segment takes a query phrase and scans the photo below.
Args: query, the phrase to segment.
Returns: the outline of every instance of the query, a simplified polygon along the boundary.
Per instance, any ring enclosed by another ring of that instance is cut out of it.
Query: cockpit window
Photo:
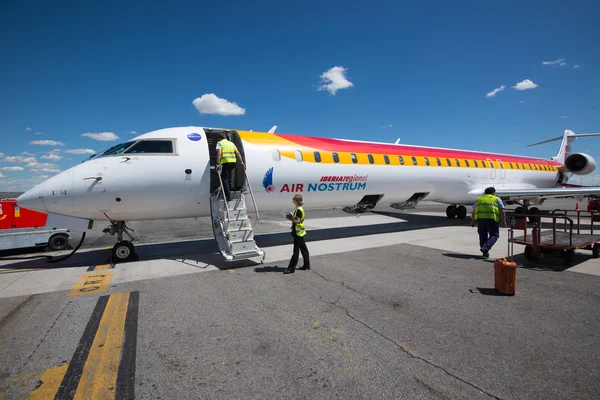
[[[124,154],[154,153],[168,154],[173,153],[173,142],[170,140],[141,140],[131,147],[126,150]]]
[[[128,142],[116,145],[110,148],[101,154],[100,155],[100,156],[117,155],[122,153],[128,148],[135,143],[135,141],[132,141]]]

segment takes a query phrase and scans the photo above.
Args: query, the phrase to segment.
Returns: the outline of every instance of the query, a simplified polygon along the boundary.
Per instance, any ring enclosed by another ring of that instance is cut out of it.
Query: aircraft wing
[[[503,199],[529,199],[550,198],[573,197],[578,197],[580,198],[591,195],[600,195],[600,187],[557,187],[553,188],[527,189],[498,189],[495,194],[497,196]]]

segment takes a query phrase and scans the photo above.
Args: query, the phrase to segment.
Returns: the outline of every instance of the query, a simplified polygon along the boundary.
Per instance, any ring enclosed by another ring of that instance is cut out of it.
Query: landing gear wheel
[[[595,258],[600,258],[600,244],[598,243],[597,243],[593,245],[592,250],[592,257]]]
[[[574,262],[575,255],[575,251],[573,250],[566,250],[564,254],[564,261],[565,265],[570,266],[572,266]]]
[[[533,247],[531,246],[526,246],[525,249],[524,254],[526,259],[530,261],[536,261],[537,259],[537,258],[533,251]]]
[[[133,244],[128,241],[123,241],[118,243],[113,247],[112,252],[112,257],[115,262],[126,262],[131,260],[136,257]]]
[[[525,214],[525,208],[520,206],[515,208],[515,214]],[[519,217],[515,217],[516,219],[520,219],[524,218],[520,216]]]
[[[457,218],[462,219],[466,218],[467,212],[467,208],[461,205],[456,208],[456,212]]]
[[[446,212],[447,217],[450,218],[450,219],[455,218],[457,212],[456,207],[451,205],[447,207]]]
[[[51,236],[48,242],[48,246],[52,251],[63,250],[67,248],[68,244],[68,236],[63,234],[58,234]]]
[[[540,216],[540,211],[537,207],[533,207],[529,209],[529,221],[533,223],[539,223],[541,219],[540,220],[539,214]]]

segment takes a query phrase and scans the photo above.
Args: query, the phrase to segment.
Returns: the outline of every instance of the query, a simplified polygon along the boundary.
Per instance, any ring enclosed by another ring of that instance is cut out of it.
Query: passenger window
[[[133,146],[126,150],[124,154],[141,154],[145,153],[162,154],[173,154],[173,142],[170,140],[141,140]]]
[[[486,161],[481,161],[483,168],[487,168],[487,166],[485,162]]]
[[[447,158],[446,161],[447,161],[447,165],[450,167],[451,167],[451,163],[450,159]]]
[[[439,158],[436,158],[436,163],[437,161],[438,166],[441,166],[441,162]]]
[[[416,157],[412,156],[411,158],[413,163],[413,165],[417,165],[417,162]]]
[[[401,165],[404,165],[404,161],[402,156],[398,156],[399,161]]]
[[[334,152],[333,154],[332,152],[333,159],[335,163],[339,163],[339,158],[338,154]]]
[[[425,163],[428,167],[430,164],[429,159],[426,157],[424,159],[425,161]]]
[[[357,158],[356,154],[352,153],[351,154],[351,158],[353,163],[357,163]]]
[[[499,162],[500,168],[503,169],[504,169],[504,166],[502,162]]]
[[[275,149],[272,152],[272,156],[274,161],[280,161],[281,159],[280,153],[279,150]]]
[[[513,169],[513,164],[511,163],[509,163],[510,169]]]
[[[319,152],[317,151],[315,151],[314,154],[315,160],[317,163],[321,162],[321,157]]]
[[[518,169],[520,170],[520,167],[518,163],[515,164],[517,168]]]
[[[479,166],[477,160],[475,160],[473,161],[476,168],[480,167]]]
[[[370,154],[368,154],[368,158],[370,163],[372,164],[374,163],[374,159],[372,155]]]
[[[457,159],[455,159],[456,165],[458,167],[460,167],[460,161]]]
[[[295,153],[295,157],[298,162],[302,162],[303,160],[302,152],[298,150],[296,150]]]
[[[390,161],[388,156],[386,155],[384,155],[384,159],[386,164],[390,164]]]
[[[470,165],[468,160],[465,160],[466,167],[470,167]]]

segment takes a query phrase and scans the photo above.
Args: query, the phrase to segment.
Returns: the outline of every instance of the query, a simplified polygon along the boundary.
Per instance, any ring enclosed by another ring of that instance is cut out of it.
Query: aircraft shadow
[[[471,223],[469,219],[460,220],[452,219],[442,216],[380,211],[370,211],[375,214],[401,219],[403,222],[372,225],[319,229],[311,230],[306,240],[308,242],[392,233],[447,226],[467,226]],[[218,253],[218,248],[214,239],[200,239],[196,240],[175,241],[164,243],[136,244],[136,251],[139,256],[139,261],[144,261],[160,259],[168,259],[186,263],[193,265],[198,262],[214,266],[220,269],[232,269],[260,265],[255,260],[244,260],[233,262],[224,262]],[[33,269],[89,267],[108,263],[110,259],[111,249],[90,249],[76,254],[64,261],[50,264],[46,259],[26,260],[1,266],[4,269]],[[292,239],[289,231],[275,233],[257,234],[254,238],[260,247],[267,247],[292,244]],[[448,257],[462,258],[467,259],[471,258],[476,259],[481,257],[470,255],[460,255],[448,253]],[[65,250],[59,254],[46,252],[43,256],[50,255],[58,257],[71,252]],[[581,262],[585,261],[584,256],[577,254],[575,260]],[[265,267],[256,272],[272,272]],[[7,256],[0,253],[0,257]]]

